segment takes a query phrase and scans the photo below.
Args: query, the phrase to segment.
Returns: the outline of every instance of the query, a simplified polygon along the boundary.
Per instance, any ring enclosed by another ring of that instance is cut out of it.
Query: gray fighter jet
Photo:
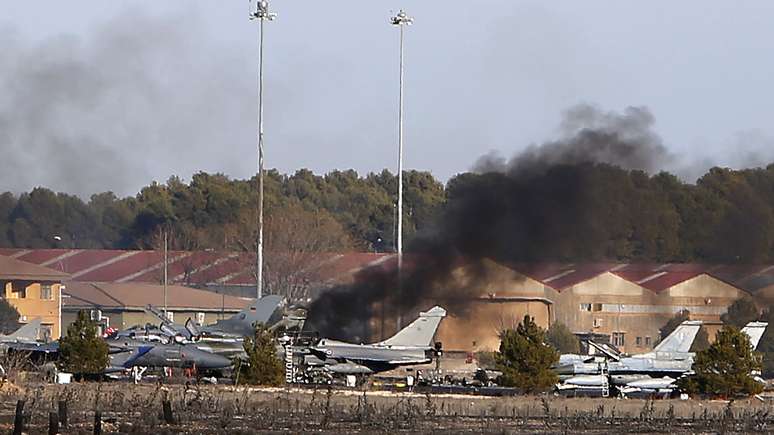
[[[258,323],[267,324],[270,320],[282,301],[281,297],[277,295],[268,295],[253,303],[248,307],[231,317],[226,319],[217,320],[215,324],[200,326],[196,326],[189,318],[185,325],[176,324],[167,319],[158,309],[150,305],[146,306],[146,311],[158,317],[161,322],[160,329],[169,336],[179,335],[186,339],[192,339],[208,337],[241,338],[254,335],[254,324]]]
[[[17,343],[34,343],[38,342],[39,333],[41,326],[41,318],[36,318],[31,321],[23,325],[15,331],[7,335],[0,334],[0,344]]]
[[[160,367],[193,368],[200,370],[218,370],[230,367],[231,361],[223,356],[200,350],[191,345],[154,343],[137,340],[119,338],[118,340],[107,340],[110,347],[110,365],[106,371],[107,373],[121,371],[134,367]]]
[[[676,380],[691,371],[695,355],[690,349],[701,326],[702,321],[685,321],[650,352],[626,357],[606,351],[591,341],[589,344],[603,352],[603,357],[584,357],[577,355],[562,355],[555,369],[564,381],[556,388],[561,391],[607,391],[612,384],[623,394],[643,393],[648,394],[660,393],[669,394],[675,387]],[[764,322],[750,322],[741,330],[751,338],[752,349],[756,348],[768,324]]]
[[[372,344],[352,344],[325,338],[308,348],[310,354],[304,359],[307,367],[320,368],[332,374],[347,375],[367,375],[390,370],[400,366],[422,364],[428,363],[432,360],[435,350],[432,341],[440,322],[446,315],[446,310],[438,305],[425,312],[421,312],[416,320],[387,340]]]

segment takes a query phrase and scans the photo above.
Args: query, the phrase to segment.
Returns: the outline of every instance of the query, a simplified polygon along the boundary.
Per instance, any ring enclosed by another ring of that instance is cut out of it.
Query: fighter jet
[[[191,345],[154,343],[128,339],[120,339],[116,340],[108,340],[110,351],[109,355],[110,365],[106,370],[107,373],[125,370],[134,367],[160,367],[193,368],[200,370],[220,370],[231,366],[231,361],[223,356],[200,350]]]
[[[156,316],[161,322],[158,327],[148,325],[144,327],[117,332],[119,336],[126,336],[130,338],[149,339],[166,343],[190,344],[201,350],[230,358],[237,357],[244,357],[243,338],[254,334],[254,325],[258,323],[265,324],[271,324],[270,330],[301,330],[307,316],[305,309],[298,307],[288,308],[279,321],[273,321],[278,317],[277,310],[282,299],[275,295],[269,295],[228,319],[220,320],[214,324],[201,327],[194,324],[189,318],[183,326],[170,321],[153,306],[147,306],[146,311]]]
[[[371,344],[352,344],[324,338],[308,348],[311,354],[305,358],[305,364],[309,367],[318,367],[331,374],[348,375],[368,375],[393,369],[400,366],[422,364],[430,362],[435,351],[432,341],[440,322],[446,315],[446,310],[438,305],[425,312],[421,312],[416,320],[390,338],[380,342]]]
[[[10,334],[6,335],[0,334],[0,344],[9,343],[34,343],[38,342],[38,338],[41,325],[41,318],[36,318],[31,321],[23,325],[18,329]]]
[[[556,388],[561,391],[606,391],[611,385],[616,386],[621,394],[670,394],[676,386],[676,380],[691,371],[695,354],[690,349],[703,322],[697,321],[685,321],[680,325],[666,338],[650,352],[627,357],[606,353],[604,358],[578,361],[578,355],[564,357],[566,364],[562,366],[560,356],[560,364],[556,369],[560,376],[566,379]],[[750,338],[753,349],[756,348],[768,324],[764,322],[750,322],[742,329]],[[567,373],[574,373],[574,376],[566,377]]]
[[[171,336],[179,335],[187,339],[202,337],[216,337],[241,338],[254,334],[254,324],[258,323],[267,324],[270,320],[282,301],[281,297],[277,295],[267,295],[228,319],[217,320],[215,324],[200,326],[196,326],[189,318],[185,325],[176,324],[171,321],[154,307],[150,305],[146,306],[146,311],[154,315],[160,319],[161,323],[160,329]]]
[[[58,353],[58,342],[45,342],[38,339],[41,322],[41,318],[36,318],[21,327],[16,331],[8,335],[0,335],[0,353],[5,354],[10,354],[14,353],[22,355],[31,360],[37,363],[43,363],[55,358]]]

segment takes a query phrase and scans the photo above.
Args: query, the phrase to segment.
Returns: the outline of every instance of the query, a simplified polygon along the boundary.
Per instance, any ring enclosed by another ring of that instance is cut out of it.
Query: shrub
[[[526,315],[521,323],[517,326],[516,330],[506,330],[501,333],[501,342],[499,350],[495,356],[498,369],[503,373],[499,381],[501,385],[521,388],[528,392],[544,391],[550,389],[558,380],[557,375],[551,370],[551,366],[560,359],[558,352],[545,343],[545,333],[534,321],[530,316]]]
[[[78,314],[75,322],[68,326],[66,335],[60,339],[59,344],[60,359],[58,363],[59,369],[78,374],[99,374],[107,367],[109,360],[108,353],[109,349],[107,343],[97,335],[97,324],[89,318],[85,311],[81,310]]]
[[[752,373],[761,369],[761,356],[753,351],[749,337],[733,326],[727,325],[717,333],[716,341],[705,350],[697,353],[693,367],[695,375],[680,380],[680,387],[687,392],[715,396],[728,397],[747,396],[760,393],[764,387],[752,377]]]
[[[281,360],[277,355],[276,341],[273,334],[263,325],[256,325],[253,338],[245,338],[243,346],[247,356],[246,360],[235,360],[235,372],[238,372],[239,381],[245,383],[255,385],[277,386],[282,384],[284,379],[284,368]]]

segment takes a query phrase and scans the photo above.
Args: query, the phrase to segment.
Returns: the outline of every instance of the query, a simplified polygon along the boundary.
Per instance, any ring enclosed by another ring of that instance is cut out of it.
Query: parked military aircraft
[[[0,334],[0,344],[15,343],[35,343],[38,341],[39,333],[41,326],[41,318],[36,318],[31,321],[23,325],[15,331],[7,335]]]
[[[175,324],[167,319],[162,312],[150,305],[146,307],[146,311],[156,316],[161,322],[158,327],[151,325],[118,332],[117,336],[167,343],[189,344],[194,346],[200,350],[232,358],[238,356],[244,356],[243,338],[254,334],[254,325],[258,323],[268,325],[270,330],[301,330],[307,316],[304,308],[289,308],[280,320],[275,320],[279,317],[277,310],[281,301],[281,297],[274,295],[269,295],[228,319],[220,320],[214,324],[205,326],[197,326],[189,318],[184,325]]]
[[[146,311],[158,317],[161,322],[160,330],[170,336],[180,336],[188,340],[207,337],[240,338],[254,334],[254,324],[258,323],[267,324],[270,320],[282,301],[281,297],[277,295],[268,295],[255,302],[230,318],[217,320],[215,324],[200,326],[195,325],[189,318],[184,325],[175,324],[156,308],[150,305],[146,306]]]
[[[671,393],[678,378],[690,372],[696,355],[689,351],[703,322],[697,321],[685,321],[680,325],[666,338],[650,352],[625,357],[609,352],[603,352],[604,357],[588,357],[581,359],[579,355],[563,355],[556,369],[564,382],[556,387],[561,391],[607,391],[612,384],[623,394],[634,394]],[[750,322],[742,329],[750,338],[753,349],[756,348],[768,324],[764,322]],[[598,349],[602,348],[593,342],[589,344]]]
[[[134,367],[159,367],[196,368],[200,370],[217,370],[230,367],[231,361],[226,357],[201,350],[192,345],[153,343],[125,338],[108,341],[110,352],[109,356],[110,364],[106,372],[113,372],[120,371]]]
[[[320,368],[331,374],[356,375],[367,375],[393,369],[400,366],[422,364],[430,362],[435,351],[432,341],[440,322],[446,315],[446,310],[438,305],[425,312],[421,312],[416,320],[390,338],[374,344],[352,344],[324,338],[307,348],[311,354],[305,357],[305,365],[310,368]]]

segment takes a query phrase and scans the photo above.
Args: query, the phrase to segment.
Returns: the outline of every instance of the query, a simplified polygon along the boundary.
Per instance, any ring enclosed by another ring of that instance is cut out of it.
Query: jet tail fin
[[[15,331],[4,337],[10,339],[23,340],[27,340],[32,341],[37,340],[40,328],[41,328],[41,318],[36,318],[31,321],[25,324]]]
[[[768,322],[757,322],[749,322],[742,330],[750,339],[752,346],[753,350],[757,349],[758,344],[763,336],[768,325]]]
[[[379,343],[380,345],[401,346],[430,346],[437,329],[441,321],[447,314],[446,310],[439,306],[436,306],[425,312],[420,312],[419,317],[403,329],[398,332],[393,336]]]
[[[254,324],[258,323],[267,324],[283,300],[279,295],[267,295],[251,304],[246,308],[229,318],[218,320],[214,325],[210,325],[215,329],[226,333],[239,334],[246,336],[251,336],[254,331]]]
[[[702,321],[689,321],[691,320],[683,322],[671,333],[654,348],[652,352],[676,352],[685,353],[689,352],[694,340],[702,325]]]

